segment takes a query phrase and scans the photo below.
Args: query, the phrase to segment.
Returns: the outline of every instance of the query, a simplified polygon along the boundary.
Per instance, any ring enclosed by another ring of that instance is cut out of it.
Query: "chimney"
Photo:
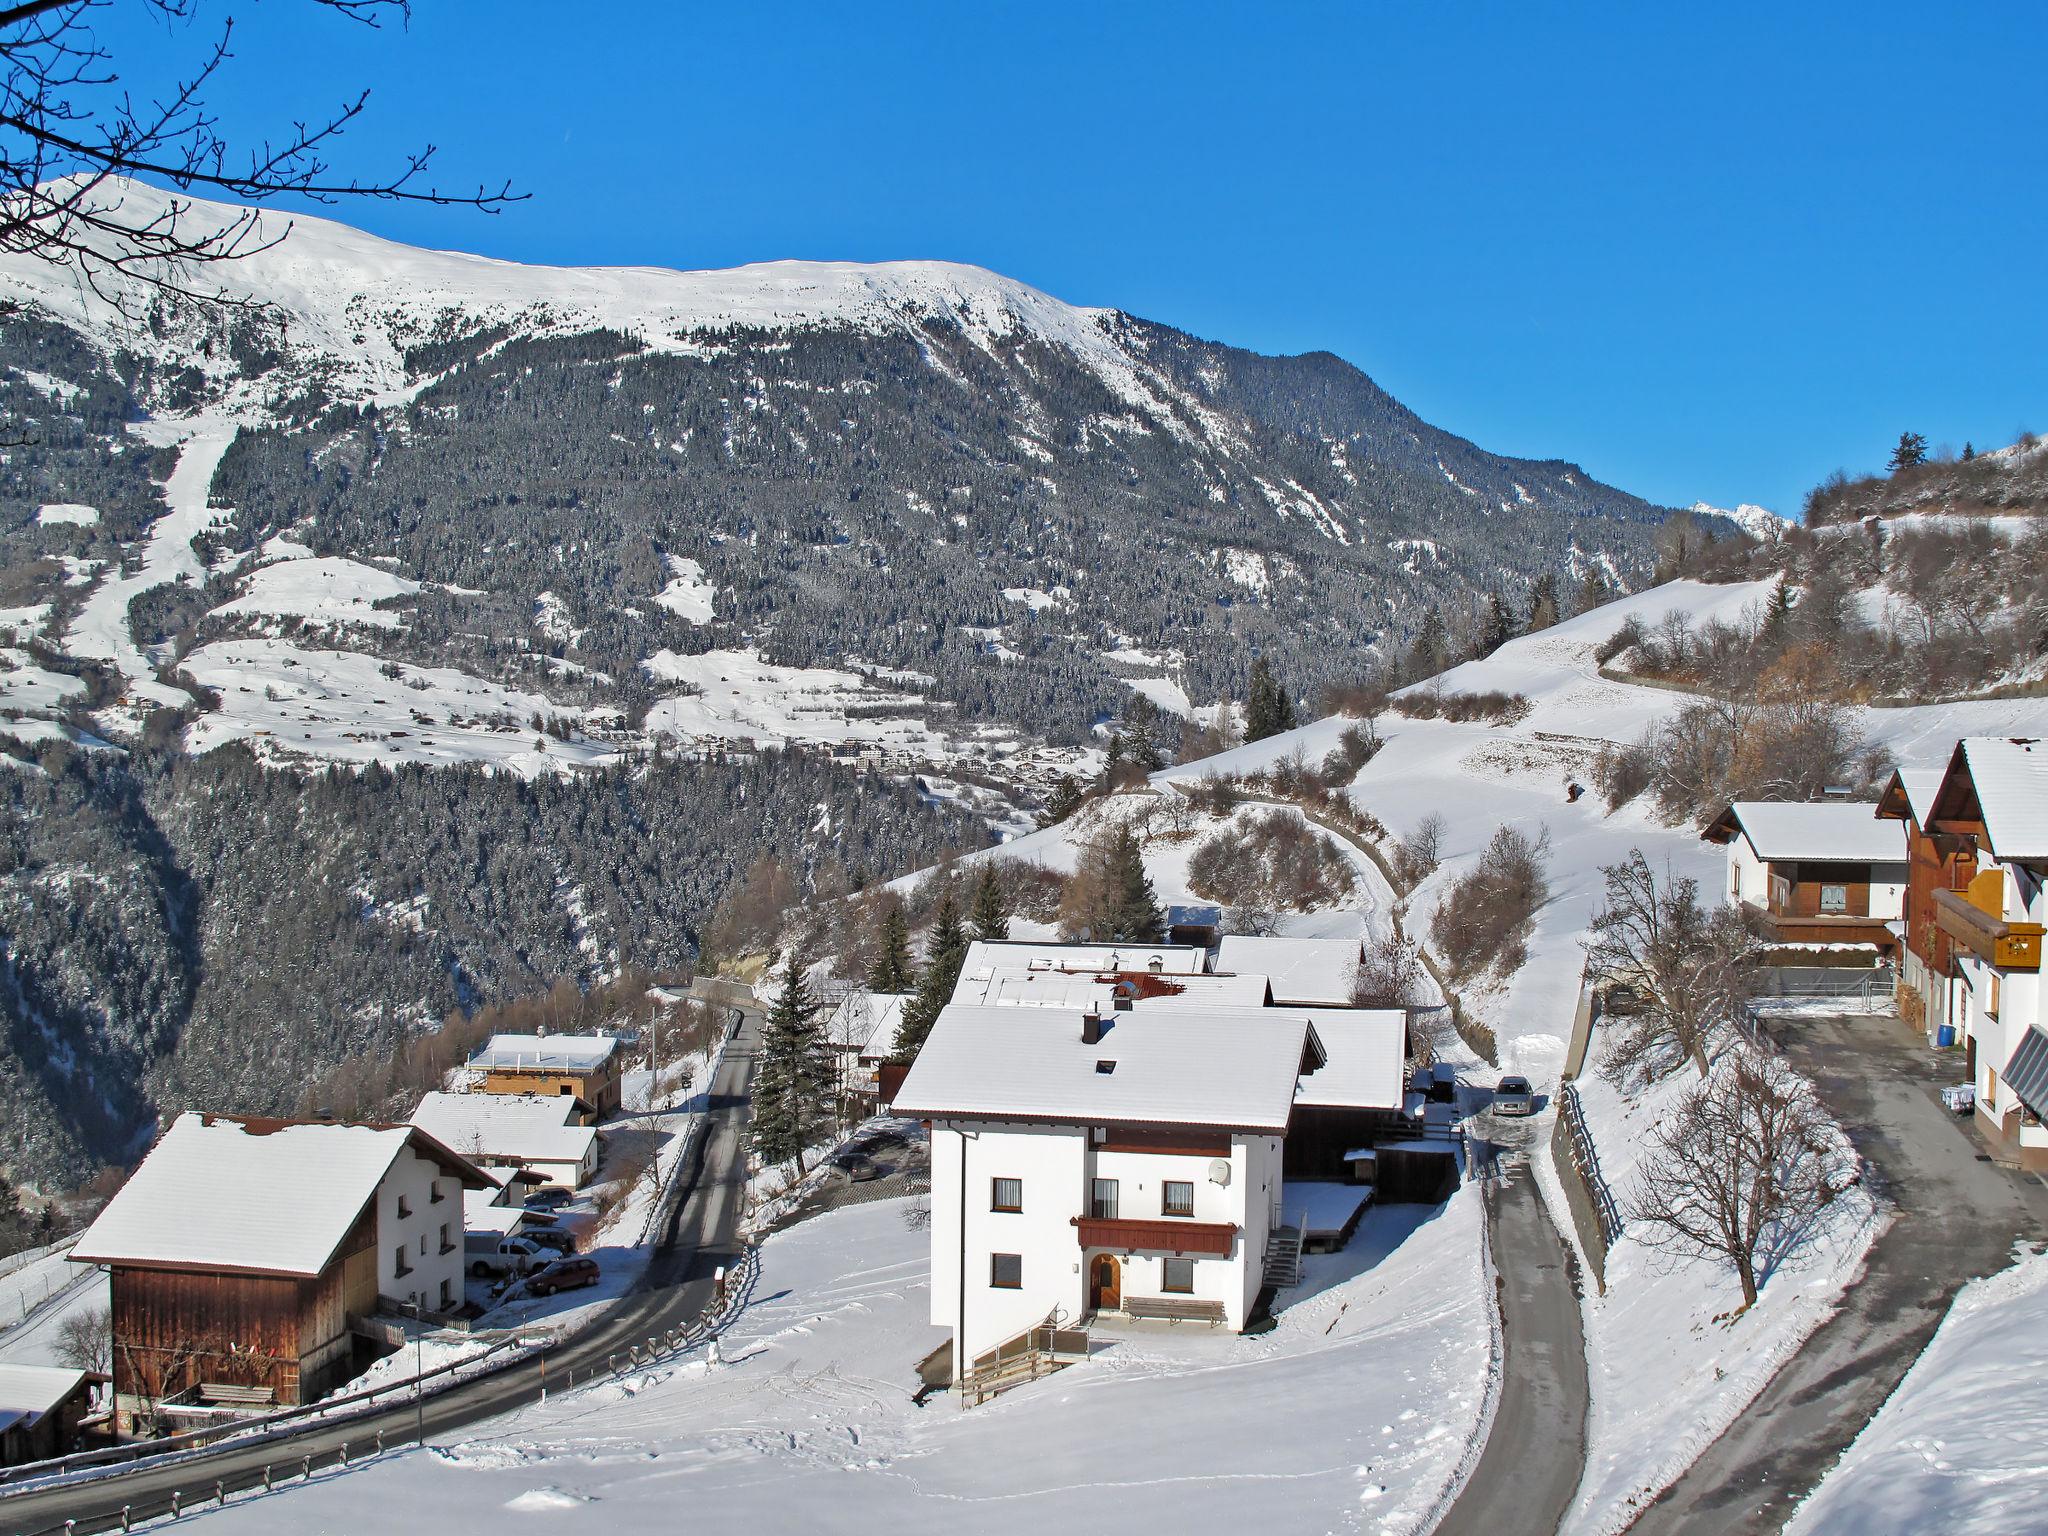
[[[1083,1014],[1081,1040],[1084,1045],[1094,1045],[1100,1042],[1104,1029],[1104,1022],[1096,1005],[1091,1004]]]

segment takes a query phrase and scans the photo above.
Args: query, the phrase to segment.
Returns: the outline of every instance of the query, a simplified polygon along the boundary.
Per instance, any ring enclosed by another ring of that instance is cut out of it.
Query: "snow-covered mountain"
[[[1751,538],[1768,541],[1782,534],[1789,525],[1785,518],[1759,505],[1744,502],[1733,509],[1717,508],[1703,501],[1694,503],[1689,509],[1696,517],[1725,519]]]

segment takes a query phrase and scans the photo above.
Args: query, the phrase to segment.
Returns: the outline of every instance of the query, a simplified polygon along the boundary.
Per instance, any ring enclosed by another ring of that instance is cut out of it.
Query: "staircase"
[[[1089,1356],[1089,1339],[1085,1330],[1062,1326],[1057,1308],[1044,1322],[978,1357],[957,1388],[962,1408],[976,1406],[1024,1382],[1038,1380]]]
[[[1302,1277],[1302,1255],[1303,1231],[1299,1226],[1281,1225],[1274,1228],[1269,1235],[1263,1274],[1264,1283],[1277,1289],[1287,1289],[1299,1284]]]

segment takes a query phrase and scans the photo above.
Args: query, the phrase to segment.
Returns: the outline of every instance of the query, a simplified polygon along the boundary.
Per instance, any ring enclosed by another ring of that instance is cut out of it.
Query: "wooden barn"
[[[79,1449],[80,1424],[90,1412],[93,1387],[108,1380],[104,1375],[79,1369],[0,1362],[0,1466],[11,1466],[58,1457]]]
[[[449,1312],[463,1304],[463,1190],[491,1186],[481,1171],[415,1127],[306,1122],[188,1113],[179,1117],[75,1246],[71,1259],[110,1270],[115,1411],[123,1429],[155,1428],[177,1410],[298,1404],[327,1394],[383,1352],[379,1332],[359,1325],[379,1311]]]

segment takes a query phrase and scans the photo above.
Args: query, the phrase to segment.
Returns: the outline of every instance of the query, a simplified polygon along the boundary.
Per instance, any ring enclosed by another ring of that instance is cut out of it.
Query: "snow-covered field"
[[[527,1407],[460,1442],[378,1460],[349,1473],[196,1517],[222,1531],[353,1532],[382,1527],[401,1509],[409,1525],[457,1536],[543,1513],[553,1529],[615,1532],[693,1527],[777,1530],[914,1529],[967,1522],[993,1536],[1037,1536],[1047,1528],[1099,1531],[1134,1521],[1204,1533],[1234,1531],[1407,1533],[1417,1528],[1475,1432],[1489,1365],[1476,1190],[1439,1209],[1394,1206],[1371,1213],[1346,1254],[1309,1258],[1307,1282],[1273,1334],[1254,1338],[1166,1328],[1098,1335],[1099,1353],[1087,1363],[966,1413],[944,1397],[916,1407],[914,1366],[944,1335],[928,1323],[927,1243],[899,1200],[846,1207],[773,1236],[764,1246],[757,1297],[723,1340],[718,1365],[699,1358]]]
[[[1880,1531],[1940,1531],[1945,1536],[2010,1536],[2042,1529],[2048,1504],[2048,1290],[2048,1254],[2036,1252],[2002,1273],[1972,1282],[1962,1290],[1932,1342],[1885,1405],[1787,1527],[1788,1536],[1859,1536]]]

